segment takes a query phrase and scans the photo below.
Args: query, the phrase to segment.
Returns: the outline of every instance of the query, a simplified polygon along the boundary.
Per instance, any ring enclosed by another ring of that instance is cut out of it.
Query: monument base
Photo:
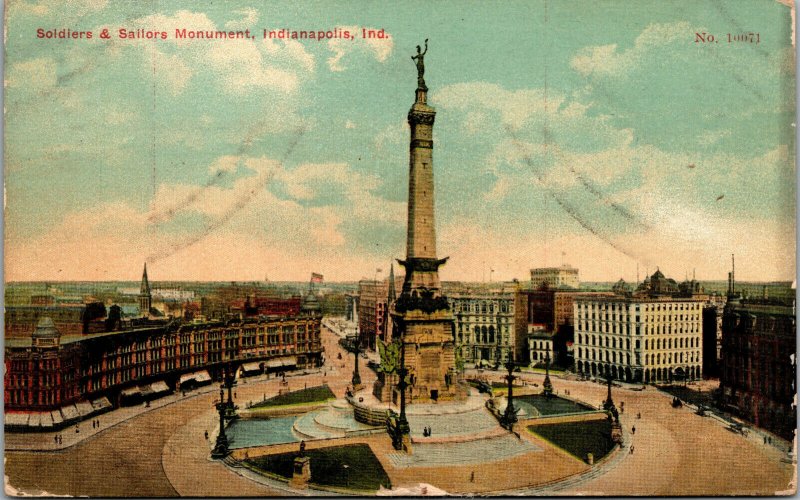
[[[298,489],[306,489],[311,478],[310,463],[310,457],[304,456],[294,458],[293,478],[289,482],[289,486]]]

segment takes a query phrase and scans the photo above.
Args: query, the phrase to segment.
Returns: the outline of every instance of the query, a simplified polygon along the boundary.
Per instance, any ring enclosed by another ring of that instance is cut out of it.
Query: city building
[[[575,370],[587,376],[605,376],[609,374],[616,379],[649,383],[669,382],[674,380],[699,379],[703,372],[702,345],[702,301],[697,299],[646,296],[576,297],[574,301]]]
[[[519,291],[527,305],[525,321],[518,330],[520,336],[529,336],[528,342],[527,361],[532,365],[543,363],[547,347],[549,346],[549,356],[552,363],[562,366],[573,366],[574,322],[574,311],[573,304],[576,297],[603,296],[614,296],[613,292],[603,292],[585,291],[551,288],[545,284],[534,290],[524,290]]]
[[[753,423],[791,441],[796,427],[796,323],[794,303],[773,299],[747,299],[729,298],[722,317],[722,345],[720,365],[720,401],[724,408]]]
[[[531,287],[535,289],[545,285],[551,288],[567,288],[578,289],[580,285],[578,269],[572,267],[566,264],[559,267],[541,268],[531,269]]]
[[[378,339],[385,342],[391,337],[391,332],[387,332],[386,326],[388,314],[389,278],[380,281],[372,280],[360,280],[358,284],[358,292],[356,316],[358,321],[359,341],[361,346],[374,351]],[[403,276],[393,278],[395,292],[402,288]]]
[[[722,325],[722,319],[724,307],[724,300],[721,304],[711,301],[704,304],[702,315],[703,327],[703,372],[704,378],[715,378],[719,377],[719,361],[721,353]]]
[[[481,366],[493,366],[507,361],[510,351],[517,351],[517,338],[515,324],[515,289],[473,290],[463,288],[458,291],[447,291],[447,299],[455,319],[455,338],[456,348],[464,362]]]
[[[162,320],[139,319],[125,322],[119,330],[92,334],[63,335],[50,318],[42,318],[31,337],[6,339],[4,398],[7,428],[51,428],[84,418],[97,410],[144,399],[179,388],[185,382],[198,379],[218,378],[226,366],[242,367],[256,365],[257,371],[286,369],[321,365],[323,353],[320,339],[321,317],[319,302],[313,294],[307,294],[298,315],[276,316],[208,322],[184,322],[178,319]]]

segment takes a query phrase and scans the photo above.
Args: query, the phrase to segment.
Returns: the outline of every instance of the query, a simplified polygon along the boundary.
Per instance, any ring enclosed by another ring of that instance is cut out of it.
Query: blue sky
[[[724,279],[733,252],[741,279],[793,279],[795,272],[795,75],[790,8],[778,2],[589,2],[509,2],[489,7],[480,2],[411,2],[389,8],[382,2],[216,3],[71,1],[67,2],[10,2],[7,8],[6,111],[6,279],[132,279],[147,260],[153,279],[294,280],[319,271],[332,280],[368,278],[404,253],[408,158],[406,115],[415,89],[414,46],[430,38],[425,75],[437,113],[434,155],[439,253],[452,258],[442,271],[443,279],[480,280],[494,268],[493,279],[526,279],[528,268],[569,262],[588,280],[630,279],[656,267],[679,279],[695,270],[699,279]],[[262,40],[262,29],[327,30],[338,27],[358,32],[363,28],[383,29],[391,36],[385,40]],[[174,29],[252,30],[256,40],[175,40]],[[41,40],[36,29],[92,30],[92,40]],[[118,28],[167,31],[168,40],[119,40]],[[727,33],[759,32],[760,44],[727,43]],[[696,32],[715,33],[720,43],[695,43]],[[112,32],[110,41],[97,38],[103,27]]]

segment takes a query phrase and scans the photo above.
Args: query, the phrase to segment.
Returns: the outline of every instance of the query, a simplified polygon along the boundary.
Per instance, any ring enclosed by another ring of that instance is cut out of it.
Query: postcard
[[[657,496],[790,495],[796,493],[796,85],[795,4],[784,0],[422,2],[329,1],[129,2],[113,0],[7,0],[4,11],[4,474],[6,494],[102,497],[427,496]]]

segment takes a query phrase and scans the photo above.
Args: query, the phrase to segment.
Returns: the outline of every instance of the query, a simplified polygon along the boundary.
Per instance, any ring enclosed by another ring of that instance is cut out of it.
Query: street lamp
[[[505,366],[508,371],[508,375],[505,377],[508,382],[508,387],[507,404],[505,412],[501,420],[501,424],[509,430],[512,430],[514,425],[517,421],[516,411],[513,404],[513,382],[517,377],[512,374],[516,366],[513,351],[509,348],[509,353],[508,360]]]
[[[214,448],[211,455],[215,459],[221,459],[226,457],[229,453],[228,445],[229,445],[225,431],[225,415],[228,408],[227,404],[224,400],[224,390],[222,386],[220,386],[220,399],[218,403],[216,403],[216,408],[219,414],[219,431]]]

